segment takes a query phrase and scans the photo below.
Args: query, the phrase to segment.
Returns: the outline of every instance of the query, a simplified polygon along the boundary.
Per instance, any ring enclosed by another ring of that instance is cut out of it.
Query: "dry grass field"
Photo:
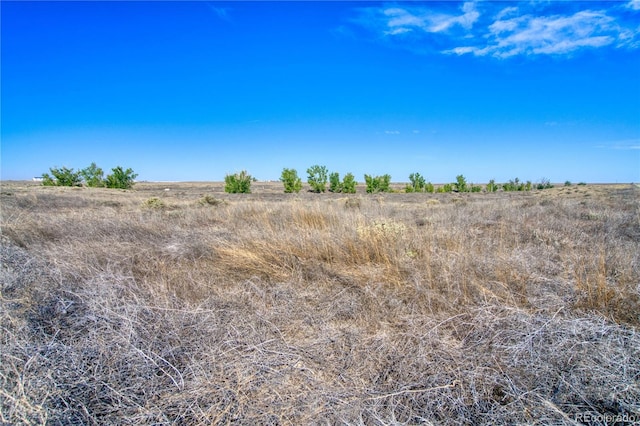
[[[630,424],[621,419],[640,421],[640,188],[632,185],[595,185],[562,187],[529,193],[425,194],[354,194],[283,194],[279,183],[254,183],[252,195],[224,195],[222,183],[138,183],[132,191],[45,187],[29,182],[1,183],[0,422],[10,424],[90,425],[311,424]]]

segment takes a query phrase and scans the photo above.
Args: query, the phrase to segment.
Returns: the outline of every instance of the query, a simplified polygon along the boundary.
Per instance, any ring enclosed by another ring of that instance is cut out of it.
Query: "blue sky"
[[[139,180],[220,181],[226,174],[245,169],[259,180],[278,179],[283,167],[296,168],[304,179],[307,167],[318,163],[342,174],[352,171],[361,182],[364,174],[391,174],[393,181],[407,181],[409,173],[418,172],[434,183],[452,182],[461,173],[471,182],[550,179],[556,182],[640,182],[640,0],[614,2],[533,1],[401,2],[1,2],[1,179],[30,179],[57,165],[80,169],[94,162],[107,171],[118,165],[135,169]]]

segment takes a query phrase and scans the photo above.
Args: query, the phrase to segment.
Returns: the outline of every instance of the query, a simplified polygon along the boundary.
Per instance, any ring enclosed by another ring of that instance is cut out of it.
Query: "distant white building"
[[[32,181],[33,180],[35,182],[41,182],[43,181],[43,177],[41,176],[37,176],[39,177],[33,177]]]

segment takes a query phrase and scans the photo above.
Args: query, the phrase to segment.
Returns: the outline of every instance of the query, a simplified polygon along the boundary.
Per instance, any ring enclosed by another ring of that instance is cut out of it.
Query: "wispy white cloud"
[[[640,139],[630,139],[628,140],[624,140],[605,143],[597,146],[597,148],[600,148],[616,150],[640,150]]]
[[[630,0],[625,6],[633,10],[640,10],[640,0]]]
[[[226,21],[231,21],[231,19],[229,13],[229,8],[215,6],[210,3],[207,3],[207,5],[212,12],[219,18]]]
[[[527,15],[504,19],[498,19],[488,27],[488,32],[485,36],[488,42],[481,47],[473,46],[454,49],[451,53],[461,54],[472,53],[479,56],[490,55],[503,58],[524,54],[565,54],[584,47],[600,47],[613,44],[618,38],[620,30],[614,19],[601,11],[581,11],[568,16],[559,15],[545,16]]]
[[[465,29],[470,29],[478,18],[480,16],[475,7],[475,2],[465,2],[460,9],[460,13],[455,14],[435,12],[425,7],[392,7],[383,9],[382,14],[388,18],[386,23],[387,29],[383,34],[390,35],[395,35],[402,34],[419,30],[428,33],[439,33],[447,30],[456,25],[458,25]]]
[[[640,48],[640,26],[637,22],[640,17],[640,0],[629,0],[629,3],[597,3],[598,9],[591,9],[597,4],[565,2],[515,2],[504,8],[504,3],[466,1],[454,7],[450,4],[434,3],[423,6],[394,6],[374,8],[368,8],[359,22],[391,41],[416,50],[438,52],[456,55],[492,56],[499,58],[507,58],[519,55],[565,55],[586,48],[622,48],[633,49]]]
[[[396,135],[400,134],[400,131],[396,130],[385,130],[385,132],[383,133],[390,135]]]

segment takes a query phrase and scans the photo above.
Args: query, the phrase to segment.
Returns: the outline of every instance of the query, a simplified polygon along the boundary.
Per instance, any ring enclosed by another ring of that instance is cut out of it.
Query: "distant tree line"
[[[131,189],[138,175],[130,168],[125,169],[119,166],[112,169],[112,173],[105,177],[103,170],[94,163],[87,167],[77,171],[65,167],[57,168],[50,168],[50,172],[42,175],[42,183],[46,186],[80,186]],[[535,186],[531,181],[521,182],[518,177],[501,184],[496,183],[494,179],[490,180],[484,187],[468,183],[464,175],[457,175],[455,181],[437,187],[425,179],[419,172],[409,174],[409,182],[403,190],[407,193],[433,193],[466,192],[526,191],[548,189],[554,186],[548,179],[543,178]],[[357,181],[352,173],[345,174],[342,180],[338,172],[329,172],[326,166],[316,165],[307,168],[307,182],[311,192],[322,193],[327,192],[351,194],[356,193]],[[244,170],[238,173],[225,175],[225,193],[251,193],[251,183],[257,180]],[[394,192],[391,188],[391,176],[387,174],[376,176],[365,174],[364,179],[367,193]],[[298,193],[303,189],[302,181],[296,169],[290,168],[284,168],[281,173],[280,180],[283,184],[285,193]],[[568,186],[572,184],[568,181],[564,184]]]
[[[496,192],[500,190],[505,191],[530,191],[534,189],[546,189],[554,187],[545,177],[536,186],[530,181],[522,182],[517,178],[502,184],[498,184],[492,179],[483,187],[479,185],[469,184],[463,174],[456,176],[455,182],[445,184],[437,187],[426,179],[419,173],[410,173],[409,182],[403,190],[407,193],[423,192],[429,193],[468,192]],[[356,193],[357,181],[352,173],[347,173],[342,180],[338,172],[330,173],[326,166],[314,165],[307,169],[307,183],[310,187],[309,191],[319,193],[329,192],[338,193]],[[250,193],[251,182],[256,180],[245,171],[225,176],[225,191],[229,193]],[[295,168],[284,168],[279,179],[283,184],[285,193],[299,193],[303,187],[302,180]],[[365,174],[364,179],[367,193],[391,192],[391,175],[374,176]]]

